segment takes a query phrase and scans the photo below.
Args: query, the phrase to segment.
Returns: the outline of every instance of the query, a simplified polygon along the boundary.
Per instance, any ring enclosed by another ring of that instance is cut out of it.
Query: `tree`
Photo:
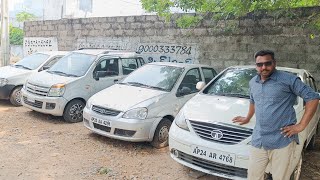
[[[168,20],[172,14],[171,11],[172,8],[179,8],[185,12],[195,12],[197,15],[185,15],[177,19],[178,26],[183,27],[187,27],[194,26],[203,19],[203,17],[210,13],[213,13],[217,19],[226,18],[226,19],[232,17],[236,19],[249,13],[253,13],[262,10],[281,10],[289,13],[292,11],[287,11],[293,8],[320,6],[320,0],[140,0],[142,4],[143,8],[149,12],[155,12],[161,16],[165,17]],[[316,13],[311,16],[309,23],[314,25],[320,29],[320,13]]]
[[[36,18],[37,17],[33,14],[25,11],[22,11],[16,14],[16,18],[18,22],[22,22],[26,21],[35,20]]]
[[[10,44],[15,45],[22,45],[23,43],[23,36],[24,38],[23,30],[17,27],[13,27],[11,24],[9,27],[9,34]]]
[[[9,27],[9,34],[10,44],[15,45],[22,45],[23,43],[24,33],[22,29],[18,27],[13,27],[12,24]],[[25,11],[23,11],[16,14],[16,18],[18,22],[22,22],[36,19],[36,16],[32,14]]]

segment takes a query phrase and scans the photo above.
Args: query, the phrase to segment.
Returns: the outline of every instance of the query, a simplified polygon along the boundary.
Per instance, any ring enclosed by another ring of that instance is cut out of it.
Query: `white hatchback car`
[[[251,136],[255,123],[255,117],[253,117],[249,123],[241,126],[232,122],[233,117],[240,115],[245,116],[247,113],[249,105],[249,80],[257,74],[254,66],[242,66],[240,67],[229,67],[218,75],[199,93],[185,104],[175,119],[171,127],[169,135],[169,145],[171,157],[178,162],[191,168],[210,174],[230,179],[246,179],[247,173]],[[305,130],[299,134],[300,145],[297,146],[295,160],[296,168],[292,176],[292,180],[299,178],[301,168],[302,160],[301,154],[303,147],[315,148],[315,139],[320,113],[319,106],[317,111],[313,118]],[[302,81],[309,85],[316,91],[317,91],[313,77],[306,70],[277,67],[277,69],[293,73],[300,77]],[[304,112],[304,103],[302,98],[298,98],[294,107],[297,115],[297,119],[300,120]]]
[[[62,58],[55,64],[47,70],[33,75],[27,80],[22,91],[22,105],[30,109],[43,113],[58,116],[63,116],[66,121],[71,123],[83,121],[82,114],[86,101],[94,94],[105,88],[110,86],[119,81],[137,68],[143,65],[145,62],[141,56],[136,52],[120,50],[96,49],[80,49],[72,52]]]
[[[208,82],[216,75],[216,71],[210,66],[196,64],[168,63],[160,62],[147,64],[133,72],[120,83],[107,88],[92,96],[88,101],[83,115],[84,119],[84,125],[95,133],[112,138],[129,141],[151,141],[154,147],[160,148],[168,145],[168,134],[170,126],[174,118],[184,103],[197,93],[196,84],[201,81]]]
[[[49,51],[45,52],[37,52],[28,56],[27,56],[20,60],[16,63],[8,66],[0,67],[0,99],[9,99],[12,104],[16,106],[21,106],[21,89],[27,78],[33,74],[41,71],[47,69],[60,59],[62,57],[68,53],[68,51]]]

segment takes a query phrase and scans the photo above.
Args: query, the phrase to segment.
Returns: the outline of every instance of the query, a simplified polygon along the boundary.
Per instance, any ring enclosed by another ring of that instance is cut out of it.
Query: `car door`
[[[122,73],[120,73],[119,64],[119,58],[101,57],[93,71],[94,85],[94,89],[95,93],[100,91],[118,82],[122,77]],[[99,72],[100,76],[98,78],[97,75]]]

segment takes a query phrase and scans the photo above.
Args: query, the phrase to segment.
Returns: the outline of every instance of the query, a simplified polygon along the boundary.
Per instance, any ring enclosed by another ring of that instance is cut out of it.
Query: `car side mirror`
[[[44,66],[38,70],[40,71],[38,72],[49,69],[51,67],[49,66]]]
[[[202,81],[199,81],[196,85],[196,89],[201,90],[205,87],[206,83]]]
[[[94,75],[94,79],[98,81],[100,78],[101,77],[105,77],[107,75],[107,71],[96,71]]]
[[[190,94],[191,93],[191,89],[188,87],[182,87],[180,90],[179,88],[176,94],[177,97],[183,96],[187,94]]]

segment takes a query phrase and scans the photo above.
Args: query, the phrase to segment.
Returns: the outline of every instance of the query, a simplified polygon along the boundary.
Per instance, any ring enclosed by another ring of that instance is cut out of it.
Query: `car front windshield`
[[[21,68],[24,69],[33,70],[37,68],[49,58],[49,55],[40,53],[37,53],[27,56],[19,61],[13,65],[11,65],[17,68]]]
[[[184,70],[184,68],[172,66],[158,65],[147,64],[132,73],[123,80],[121,84],[125,84],[133,86],[137,86],[147,88],[155,89],[165,91],[171,91],[177,80],[180,76]]]
[[[67,55],[63,57],[57,62],[47,71],[48,73],[57,74],[62,76],[75,77],[79,77],[85,75],[85,74],[93,62],[96,58],[96,56],[87,54],[77,53],[74,52]]]
[[[225,71],[210,84],[207,87],[203,92],[204,94],[215,95],[234,97],[247,98],[249,98],[249,82],[257,73],[257,71],[253,68],[244,69],[242,68],[232,68]]]

